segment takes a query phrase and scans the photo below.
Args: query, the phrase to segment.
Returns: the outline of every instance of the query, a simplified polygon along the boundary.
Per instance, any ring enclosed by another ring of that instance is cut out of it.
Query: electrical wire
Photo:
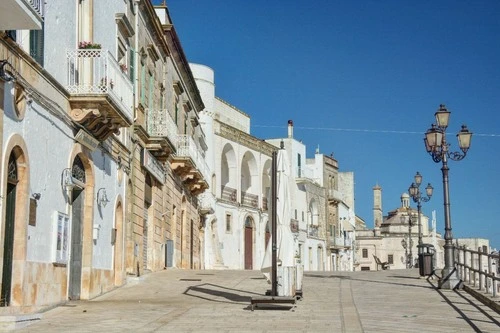
[[[405,134],[417,134],[422,135],[426,132],[407,131],[397,130],[390,130],[368,129],[342,128],[320,127],[310,127],[294,126],[294,129],[307,130],[335,131],[354,132],[379,133]],[[279,128],[283,129],[288,127],[287,126],[271,125],[252,125],[252,127],[261,128]],[[474,136],[493,137],[500,137],[500,134],[491,134],[477,133],[473,133]]]

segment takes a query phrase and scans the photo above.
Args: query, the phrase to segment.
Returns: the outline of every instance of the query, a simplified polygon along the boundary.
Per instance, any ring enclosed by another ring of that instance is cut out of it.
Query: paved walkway
[[[257,309],[252,312],[249,305],[251,296],[263,295],[269,286],[258,271],[199,271],[167,270],[142,276],[139,281],[134,282],[91,301],[75,301],[43,313],[42,319],[18,331],[23,332],[226,332],[455,332],[500,332],[500,315],[481,304],[463,291],[439,290],[435,288],[437,281],[418,278],[418,270],[393,270],[374,272],[305,272],[303,291],[304,295],[293,311],[286,309]]]

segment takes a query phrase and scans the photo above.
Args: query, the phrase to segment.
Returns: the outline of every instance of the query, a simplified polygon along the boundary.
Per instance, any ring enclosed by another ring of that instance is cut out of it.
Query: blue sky
[[[423,175],[425,184],[431,182],[435,189],[433,198],[422,206],[424,213],[430,217],[432,209],[437,211],[437,228],[444,236],[443,192],[441,164],[434,163],[424,149],[423,135],[434,121],[434,114],[440,104],[445,104],[452,113],[448,133],[452,151],[458,149],[455,136],[464,122],[473,133],[472,146],[466,158],[459,162],[450,161],[450,194],[453,237],[480,237],[490,239],[492,246],[500,248],[500,203],[498,199],[500,182],[500,0],[405,1],[399,0],[374,0],[346,1],[320,0],[311,1],[216,0],[169,0],[167,4],[188,61],[207,65],[215,70],[216,94],[251,116],[251,134],[262,139],[284,137],[288,119],[294,119],[294,137],[307,144],[308,157],[312,157],[317,146],[323,154],[333,153],[342,171],[354,171],[355,182],[356,213],[373,228],[372,187],[378,183],[383,189],[383,208],[385,213],[400,206],[400,195],[407,190],[417,170]]]

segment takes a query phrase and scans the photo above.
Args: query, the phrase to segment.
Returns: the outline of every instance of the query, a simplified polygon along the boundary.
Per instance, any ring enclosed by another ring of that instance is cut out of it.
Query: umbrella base
[[[254,308],[265,304],[269,305],[284,304],[291,304],[292,309],[293,311],[296,305],[296,298],[294,297],[282,296],[258,296],[256,297],[252,297],[251,300],[251,310],[254,311]]]

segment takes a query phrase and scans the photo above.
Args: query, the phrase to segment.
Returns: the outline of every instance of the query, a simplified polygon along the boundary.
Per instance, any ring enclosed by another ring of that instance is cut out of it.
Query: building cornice
[[[272,152],[278,148],[266,142],[251,135],[219,121],[215,120],[216,127],[214,125],[215,134],[225,138],[236,143],[257,151],[263,154],[268,156],[272,156]]]

